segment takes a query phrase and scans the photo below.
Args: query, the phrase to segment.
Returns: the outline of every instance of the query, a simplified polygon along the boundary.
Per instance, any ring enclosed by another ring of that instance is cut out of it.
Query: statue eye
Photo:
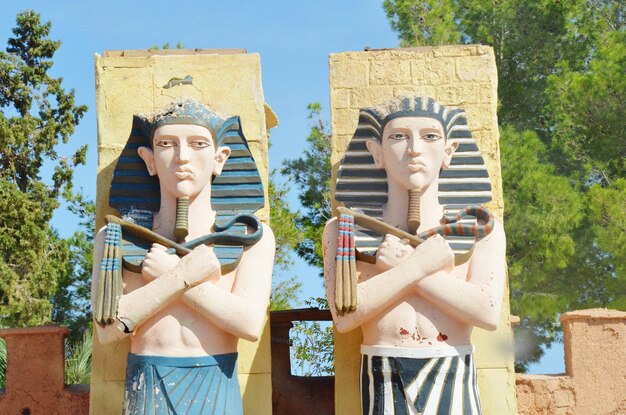
[[[159,140],[156,142],[156,146],[161,147],[166,147],[164,148],[170,147],[174,147],[177,145],[175,141],[173,140],[169,140],[163,139],[165,140]]]
[[[195,140],[189,143],[190,147],[198,149],[202,149],[205,148],[210,147],[211,143],[209,141],[203,140]]]
[[[407,134],[403,133],[392,133],[387,137],[388,139],[397,140],[406,140],[409,138]]]
[[[427,142],[433,142],[443,138],[441,135],[433,133],[429,133],[422,136],[421,135],[421,139]]]

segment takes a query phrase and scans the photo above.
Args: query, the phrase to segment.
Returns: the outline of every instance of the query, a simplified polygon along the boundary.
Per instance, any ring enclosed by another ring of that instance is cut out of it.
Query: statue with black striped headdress
[[[128,357],[124,414],[219,413],[242,414],[242,407],[237,376],[237,346],[239,338],[256,341],[264,323],[269,300],[274,252],[274,239],[271,231],[252,214],[265,204],[260,176],[243,135],[239,118],[219,114],[198,101],[179,99],[157,112],[135,115],[130,137],[119,159],[114,172],[109,202],[120,214],[106,217],[107,226],[98,233],[95,244],[92,298],[96,330],[100,343],[113,343],[131,334],[131,352]]]
[[[361,398],[363,414],[481,414],[470,337],[474,326],[494,331],[499,320],[505,281],[505,239],[502,225],[480,204],[491,200],[491,185],[483,159],[469,129],[465,111],[447,108],[429,97],[403,96],[360,111],[358,127],[339,166],[334,196],[343,206],[338,209],[338,216],[327,223],[323,234],[326,294],[337,330],[344,333],[359,327],[362,331]]]

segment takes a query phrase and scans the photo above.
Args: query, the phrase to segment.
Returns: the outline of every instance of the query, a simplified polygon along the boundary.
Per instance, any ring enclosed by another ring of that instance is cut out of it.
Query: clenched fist
[[[218,279],[221,275],[220,264],[214,252],[213,248],[205,245],[200,245],[191,252],[181,259],[172,272],[177,278],[184,280],[187,286],[194,286],[207,280],[212,279]]]
[[[388,270],[403,262],[414,249],[408,242],[407,240],[401,239],[388,233],[384,238],[376,253],[376,268],[381,272]]]
[[[167,272],[172,270],[178,263],[180,259],[177,255],[173,254],[171,255],[166,253],[167,248],[161,244],[154,243],[149,251],[146,255],[144,260],[142,263],[142,275],[145,279],[150,280],[157,278]]]
[[[415,266],[420,268],[426,275],[430,275],[438,271],[451,271],[454,266],[454,254],[445,239],[441,235],[436,235],[429,238],[414,249],[407,259]]]

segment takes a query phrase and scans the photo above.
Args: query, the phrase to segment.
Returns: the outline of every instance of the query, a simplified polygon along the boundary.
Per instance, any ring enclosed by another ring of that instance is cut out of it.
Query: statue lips
[[[416,172],[425,171],[425,165],[421,160],[417,159],[412,159],[407,163],[407,167],[410,172],[414,173]]]
[[[174,173],[177,179],[181,180],[189,180],[193,178],[193,173],[191,170],[187,169],[177,169]]]

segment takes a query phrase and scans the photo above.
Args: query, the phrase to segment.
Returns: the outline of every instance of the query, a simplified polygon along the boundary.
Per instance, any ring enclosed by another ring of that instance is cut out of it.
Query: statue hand
[[[176,255],[171,255],[166,253],[167,248],[160,244],[154,243],[146,255],[144,260],[142,263],[142,275],[145,279],[150,280],[154,279],[173,269],[181,259]]]
[[[402,239],[390,234],[386,234],[376,254],[376,267],[381,273],[396,266],[406,260],[413,249],[406,240]]]
[[[190,286],[194,286],[210,279],[218,279],[221,275],[220,263],[214,252],[213,248],[206,245],[199,245],[188,254],[181,259],[180,262],[173,271],[176,277],[185,281],[186,285]]]
[[[443,237],[438,234],[429,238],[414,249],[407,259],[407,261],[411,261],[415,266],[420,268],[426,275],[430,275],[438,271],[444,270],[450,272],[454,267],[454,255],[451,248]]]

